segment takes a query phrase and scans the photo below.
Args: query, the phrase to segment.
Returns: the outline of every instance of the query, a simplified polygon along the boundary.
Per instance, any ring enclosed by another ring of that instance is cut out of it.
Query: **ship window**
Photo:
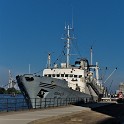
[[[61,74],[61,77],[64,77],[64,74]]]
[[[77,75],[74,75],[75,78],[77,78]]]
[[[71,75],[70,73],[70,77],[73,77],[72,73]]]
[[[57,77],[60,77],[60,74],[57,74]]]
[[[83,75],[79,75],[79,78],[83,77],[81,76]]]
[[[65,74],[65,77],[68,77],[68,74]]]
[[[53,74],[52,77],[55,77],[55,74]]]
[[[50,73],[48,76],[49,77],[51,77]]]

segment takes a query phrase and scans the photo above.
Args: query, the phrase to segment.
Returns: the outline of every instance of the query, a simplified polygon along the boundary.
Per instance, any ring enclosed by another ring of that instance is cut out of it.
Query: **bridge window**
[[[53,74],[52,77],[55,77],[55,74]]]
[[[57,74],[57,77],[60,77],[60,74]]]
[[[65,74],[65,77],[68,77],[68,74]]]
[[[75,78],[77,78],[77,75],[74,75]]]
[[[79,78],[83,77],[81,76],[83,75],[79,75]]]
[[[51,77],[51,74],[49,74],[48,77]]]
[[[61,74],[61,77],[64,77],[64,74]]]
[[[73,77],[72,73],[71,75],[70,73],[70,77]]]

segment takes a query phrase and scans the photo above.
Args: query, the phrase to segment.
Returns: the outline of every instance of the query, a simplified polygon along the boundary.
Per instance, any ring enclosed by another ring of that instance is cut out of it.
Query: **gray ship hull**
[[[61,98],[62,99],[76,98],[80,98],[84,100],[85,101],[91,101],[91,95],[89,93],[85,93],[73,90],[68,87],[68,84],[66,80],[62,80],[49,77],[42,77],[34,76],[30,74],[24,74],[26,75],[16,77],[18,85],[22,92],[26,100],[28,100],[28,102],[30,102],[31,107],[35,108],[37,106],[41,105],[41,103],[44,99],[48,98],[57,99]],[[54,100],[54,104],[57,104],[57,100],[56,103]],[[95,96],[97,100],[97,98],[99,97]]]

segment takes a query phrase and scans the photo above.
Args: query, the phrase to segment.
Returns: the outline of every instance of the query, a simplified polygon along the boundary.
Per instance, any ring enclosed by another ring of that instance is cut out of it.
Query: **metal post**
[[[24,99],[22,99],[22,105],[21,109],[23,110],[24,104]]]
[[[66,97],[66,107],[67,105],[67,101],[68,99]]]
[[[41,110],[42,101],[41,97],[40,100],[40,108]]]
[[[15,98],[15,112],[16,110],[17,98]]]
[[[7,104],[7,113],[8,111],[8,98],[5,100],[7,101],[6,106]]]
[[[57,108],[58,106],[58,97],[57,99]]]
[[[35,99],[35,110],[36,108],[36,97]]]
[[[55,104],[55,98],[53,98],[53,108]]]
[[[45,100],[45,104],[44,108],[46,108],[46,97]]]
[[[61,97],[60,99],[60,107],[61,105]]]
[[[51,97],[50,100],[50,108],[52,104],[51,103]]]

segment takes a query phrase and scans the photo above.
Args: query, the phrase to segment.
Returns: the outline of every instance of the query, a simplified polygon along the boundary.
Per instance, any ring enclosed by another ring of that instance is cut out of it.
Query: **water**
[[[14,96],[12,95],[4,94],[0,94],[0,112],[16,111],[28,109],[32,109],[32,107],[30,103],[30,100],[27,99],[28,105],[26,102],[22,94],[18,94]],[[34,104],[34,108],[36,109],[37,108],[45,108],[49,107],[62,106],[67,106],[69,104],[76,104],[80,102],[86,103],[85,100],[86,99],[76,98],[67,98],[69,99],[65,98],[66,99],[62,98],[47,98],[43,99],[37,98],[32,98],[34,102],[35,103],[31,103]],[[89,102],[91,101],[86,101]]]
[[[18,94],[14,96],[10,94],[0,94],[0,98],[24,98],[22,94]]]
[[[0,111],[8,111],[6,112],[10,111],[14,111],[21,110],[29,108],[28,107],[22,94],[18,94],[14,96],[9,94],[0,94]]]

